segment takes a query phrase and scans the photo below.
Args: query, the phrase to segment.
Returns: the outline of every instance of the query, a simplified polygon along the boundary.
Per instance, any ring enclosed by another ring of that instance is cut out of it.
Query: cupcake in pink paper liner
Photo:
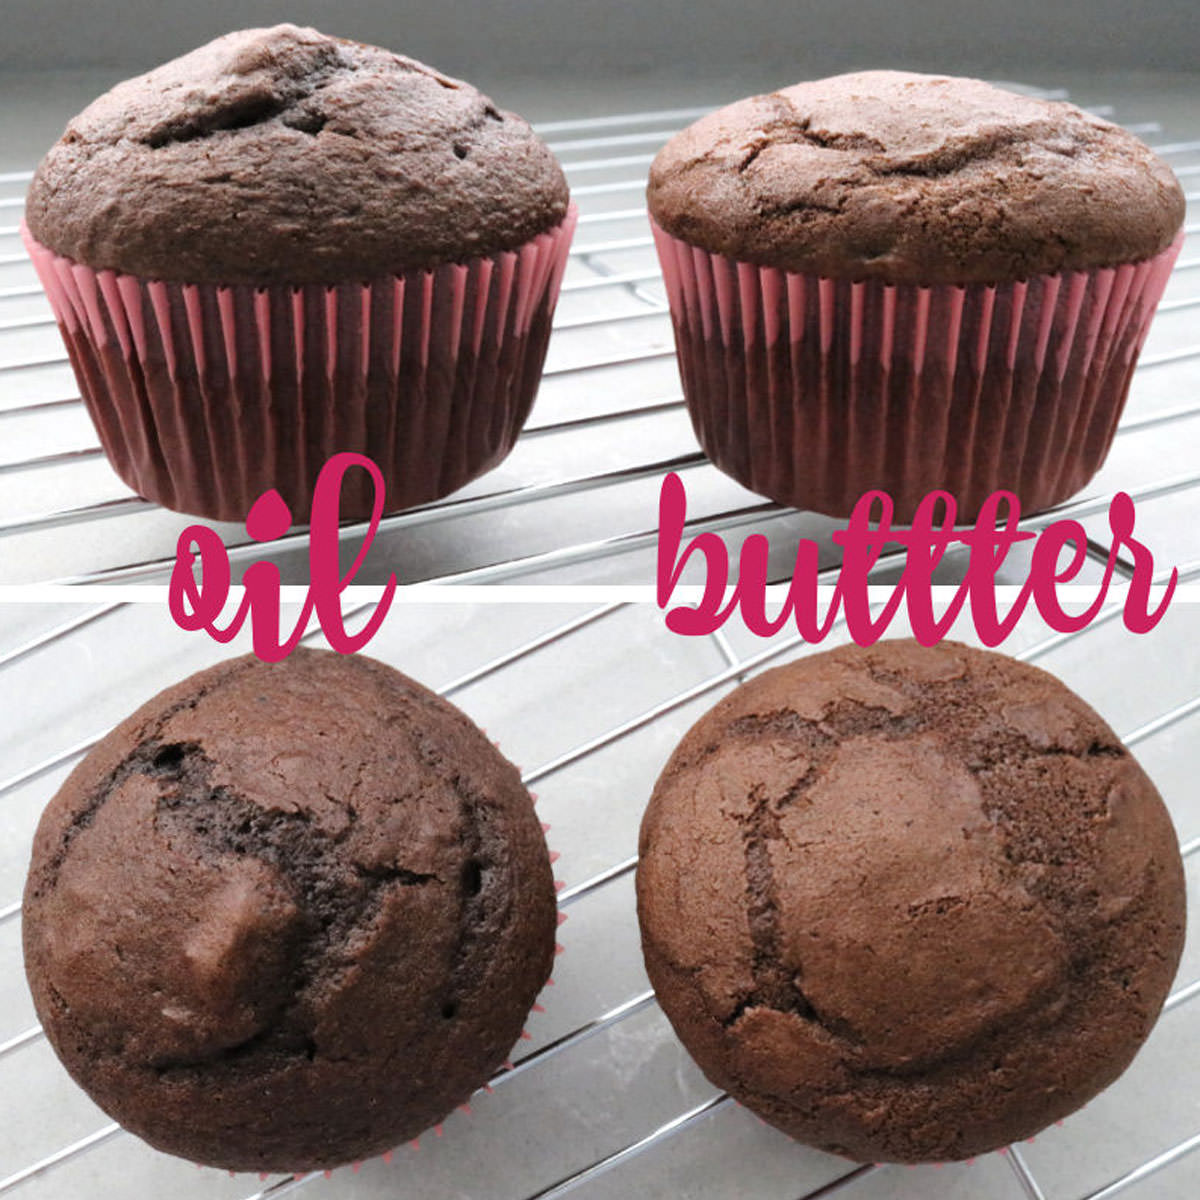
[[[666,144],[651,168],[647,199],[672,314],[685,395],[699,442],[715,464],[750,489],[789,505],[845,517],[865,490],[889,492],[899,519],[909,519],[923,494],[941,488],[955,496],[960,519],[973,519],[987,495],[1000,488],[1014,492],[1027,513],[1058,504],[1090,481],[1108,453],[1141,346],[1182,242],[1183,194],[1170,168],[1132,135],[1071,105],[1031,98],[972,80],[875,70],[807,83],[737,102],[698,121]]]
[[[242,520],[259,494],[274,487],[303,521],[321,465],[337,451],[356,450],[379,463],[391,511],[443,497],[497,464],[510,452],[535,398],[575,218],[563,172],[553,154],[521,118],[501,111],[473,87],[388,51],[283,25],[229,34],[105,94],[75,118],[38,167],[27,198],[25,240],[58,322],[85,402],[114,470],[140,495],[177,510],[215,519]],[[347,478],[341,513],[350,518],[370,515],[369,480]]]
[[[238,657],[192,676],[151,699],[97,744],[50,802],[39,824],[23,904],[24,959],[35,1006],[51,1045],[72,1077],[111,1118],[158,1149],[226,1170],[302,1174],[381,1155],[437,1126],[500,1071],[520,1040],[555,959],[558,909],[546,837],[518,772],[459,709],[386,665],[364,657],[303,649],[278,664]]]

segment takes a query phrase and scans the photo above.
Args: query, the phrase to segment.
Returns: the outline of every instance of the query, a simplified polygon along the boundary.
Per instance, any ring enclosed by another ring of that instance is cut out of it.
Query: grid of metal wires
[[[637,859],[611,854],[612,846],[632,845],[645,791],[626,800],[595,785],[610,774],[596,760],[611,750],[638,764],[637,779],[652,780],[676,740],[700,711],[749,674],[809,651],[794,635],[763,641],[737,634],[683,640],[667,633],[652,606],[607,604],[558,610],[521,606],[539,616],[516,633],[494,606],[469,615],[481,644],[470,647],[471,664],[437,689],[478,714],[483,686],[515,712],[537,712],[538,695],[526,696],[530,709],[510,700],[538,687],[538,679],[557,678],[564,663],[587,664],[599,649],[611,658],[594,667],[624,707],[610,710],[595,693],[581,725],[555,750],[557,736],[539,729],[532,739],[548,756],[523,773],[528,785],[543,792],[540,813],[552,823],[571,820],[583,787],[598,794],[590,818],[606,813],[605,828],[620,827],[603,842],[606,859],[590,863],[558,893],[563,918],[581,904],[627,887]],[[1104,709],[1123,705],[1127,726],[1117,730],[1158,778],[1181,835],[1189,875],[1200,858],[1200,810],[1186,784],[1200,766],[1200,694],[1195,685],[1199,656],[1195,614],[1183,605],[1161,629],[1142,642],[1122,630],[1117,607],[1106,609],[1088,629],[1073,635],[1049,634],[1044,626],[1027,620],[1017,631],[1018,656],[1065,675],[1091,678],[1090,697]],[[969,1195],[1077,1199],[1082,1191],[1073,1181],[1087,1177],[1107,1126],[1076,1128],[1077,1116],[1028,1147],[1011,1147],[972,1166],[935,1174],[889,1166],[856,1166],[795,1147],[788,1139],[744,1122],[756,1138],[753,1161],[738,1166],[738,1194],[813,1199],[831,1194],[932,1197],[955,1171],[974,1170]],[[538,1160],[538,1145],[525,1149],[524,1172],[536,1180],[527,1200],[567,1196],[639,1194],[637,1168],[672,1172],[668,1195],[720,1195],[689,1160],[681,1148],[688,1130],[702,1129],[711,1152],[739,1152],[729,1123],[747,1116],[692,1072],[695,1079],[684,1108],[675,1092],[666,1099],[682,1109],[613,1145],[598,1145],[568,1169]],[[594,978],[574,990],[576,1008],[563,1031],[537,1042],[490,1082],[498,1092],[520,1077],[533,1078],[543,1106],[568,1110],[577,1132],[634,1102],[626,1094],[587,1090],[579,1112],[554,1093],[566,1086],[561,1070],[576,1071],[571,1053],[593,1038],[609,1042],[601,1054],[614,1054],[613,1036],[657,1007],[638,964],[627,969],[638,988],[599,1012]],[[115,1169],[111,1159],[83,1174],[80,1169],[102,1145],[120,1139],[137,1144],[116,1125],[108,1122],[30,1162],[0,1164],[0,1195],[113,1195],[105,1172]],[[1155,1197],[1195,1195],[1200,1128],[1193,1102],[1174,1121],[1195,1121],[1189,1134],[1166,1143],[1154,1123],[1135,1141],[1138,1159],[1085,1193],[1087,1200],[1107,1200],[1154,1176]],[[135,629],[125,604],[115,603],[81,610],[0,653],[0,686],[17,665],[39,670],[46,654],[62,651],[89,637],[120,643]],[[588,975],[615,940],[626,958],[637,957],[632,901],[617,895],[618,907],[598,922],[584,922],[575,942],[571,925],[562,933],[569,950],[555,992],[571,988],[571,970]],[[346,1167],[325,1184],[320,1174],[253,1182],[212,1172],[194,1178],[196,1194],[267,1200],[312,1189],[313,1195],[374,1194]],[[65,745],[0,782],[0,804],[18,794],[39,810],[56,774],[75,762],[124,711],[88,712],[96,735]],[[11,1032],[0,1029],[0,1068],[16,1069],[23,1086],[3,1092],[0,1115],[7,1124],[36,1087],[33,1067],[26,1075],[12,1060],[31,1055],[43,1038],[35,1026]],[[1186,1007],[1190,1021],[1200,1015],[1200,955],[1188,950],[1164,1014]],[[1142,1075],[1136,1085],[1120,1082],[1122,1112],[1151,1106],[1160,1080]],[[412,648],[430,640],[430,632],[410,610],[406,633],[411,649],[384,648],[383,656],[410,670]],[[758,1190],[774,1159],[796,1169],[784,1191]],[[425,1164],[415,1163],[403,1174],[392,1166],[385,1194],[407,1194]],[[1158,671],[1163,686],[1130,694],[1119,686],[1134,666],[1143,680]],[[19,898],[0,895],[0,935],[19,922]],[[501,1145],[484,1145],[496,1153],[496,1195],[516,1194],[498,1182],[514,1161]],[[155,685],[179,665],[158,637]],[[605,831],[577,827],[575,852],[592,845]],[[1187,1063],[1172,1059],[1187,1095],[1195,1097],[1196,1079],[1187,1075]],[[1173,788],[1153,766],[1159,757],[1172,768]],[[885,1175],[886,1192],[870,1191],[870,1176]],[[1059,1183],[1042,1179],[1040,1162],[1056,1169]],[[507,744],[511,732],[492,723],[490,731]],[[675,1042],[665,1027],[654,1035],[660,1045]],[[1066,1191],[1061,1186],[1064,1158],[1071,1163]],[[638,675],[638,662],[652,661],[651,675]],[[565,1135],[560,1142],[576,1153],[575,1139]],[[1092,689],[1108,687],[1107,705]],[[1107,663],[1102,677],[1093,670],[1097,660]],[[144,633],[147,619],[139,612],[137,629]],[[98,682],[107,668],[92,666]],[[802,1190],[794,1179],[815,1180]],[[1140,1143],[1154,1137],[1149,1155]]]
[[[446,500],[385,518],[361,583],[377,582],[398,564],[406,582],[643,582],[655,541],[656,488],[667,469],[685,473],[692,527],[720,530],[733,542],[752,527],[767,532],[776,550],[773,574],[785,579],[798,537],[818,540],[826,570],[836,572],[839,553],[829,538],[833,521],[779,507],[745,491],[711,467],[697,447],[683,407],[666,304],[642,199],[646,170],[659,144],[705,109],[680,109],[543,124],[538,128],[564,162],[581,214],[538,404],[514,454],[500,468]],[[104,460],[17,230],[29,171],[0,175],[0,581],[161,581],[173,560],[176,537],[188,520],[130,494]],[[1104,515],[1115,486],[1131,492],[1146,522],[1182,524],[1176,514],[1196,507],[1200,474],[1186,448],[1200,440],[1200,343],[1194,331],[1200,289],[1200,130],[1163,130],[1156,122],[1130,125],[1173,164],[1189,195],[1190,235],[1147,346],[1109,465],[1086,490],[1056,511],[1025,521],[1033,530],[1054,517],[1077,517],[1093,536],[1092,555],[1102,561],[1110,541]],[[302,529],[264,549],[231,524],[222,527],[235,563],[270,556],[281,565],[286,582],[306,581],[306,535]],[[358,541],[364,527],[347,525],[342,536]],[[1184,552],[1200,559],[1200,540]],[[886,558],[876,568],[882,574],[896,563]],[[1109,106],[1093,110],[1120,119]]]

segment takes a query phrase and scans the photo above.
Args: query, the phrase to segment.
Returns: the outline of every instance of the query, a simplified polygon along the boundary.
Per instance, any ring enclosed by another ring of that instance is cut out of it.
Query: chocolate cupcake
[[[277,666],[242,657],[199,673],[156,696],[103,739],[76,768],[47,808],[38,827],[22,911],[26,968],[38,1014],[54,1049],[75,1079],[107,1113],[159,1149],[230,1170],[295,1171],[326,1168],[388,1150],[438,1122],[488,1080],[506,1059],[553,962],[556,906],[549,860],[538,820],[517,772],[459,710],[394,670],[367,658],[301,649]]]
[[[26,241],[58,319],[82,393],[113,467],[136,492],[171,508],[212,518],[241,520],[261,491],[276,487],[299,520],[305,520],[317,472],[333,453],[350,450],[369,455],[382,469],[390,510],[441,498],[499,462],[511,449],[534,400],[574,221],[564,174],[552,153],[521,118],[500,110],[478,91],[409,58],[289,25],[232,33],[108,92],[76,117],[36,170],[26,203]],[[365,475],[347,480],[341,515],[367,516],[371,493]]]
[[[686,399],[699,440],[716,465],[756,492],[795,506],[846,517],[864,490],[887,490],[900,520],[910,518],[924,493],[943,488],[955,497],[960,518],[973,520],[986,496],[999,488],[1014,491],[1026,512],[1052,507],[1088,483],[1108,452],[1148,326],[1182,241],[1183,194],[1169,167],[1132,135],[1071,105],[1019,95],[973,80],[874,70],[805,83],[735,103],[698,121],[667,143],[651,167],[648,201],[672,312]]]
[[[905,640],[814,655],[753,678],[698,721],[680,743],[657,783],[642,825],[636,893],[647,969],[664,1012],[706,1076],[767,1121],[806,1143],[861,1161],[937,1161],[969,1158],[1034,1134],[1084,1103],[1124,1071],[1156,1020],[1180,959],[1186,898],[1181,860],[1170,818],[1152,783],[1102,719],[1054,677],[1003,656],[947,642],[931,649]]]

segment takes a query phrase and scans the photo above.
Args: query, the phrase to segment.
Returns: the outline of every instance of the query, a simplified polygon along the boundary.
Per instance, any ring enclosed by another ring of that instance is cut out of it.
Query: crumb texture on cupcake
[[[967,1158],[1031,1135],[1080,1106],[1119,1075],[1150,1032],[1182,953],[1185,899],[1181,861],[1170,818],[1149,779],[1099,716],[1052,676],[1002,656],[948,643],[934,648],[893,641],[817,655],[760,675],[722,701],[687,733],[658,781],[642,826],[637,891],[646,964],[661,1005],[705,1074],[769,1122],[807,1143],[862,1161],[937,1161]]]
[[[112,1117],[160,1149],[229,1169],[291,1171],[328,1167],[385,1151],[440,1121],[498,1069],[514,1044],[552,963],[556,908],[545,840],[517,772],[461,711],[373,659],[301,650],[279,665],[238,658],[196,675],[157,696],[100,742],[63,785],[39,823],[23,907],[26,967],[38,1013],[53,1046],[72,1075]]]
[[[651,215],[666,232],[711,252],[759,264],[832,277],[923,284],[1001,283],[1064,270],[1104,267],[1148,258],[1169,246],[1184,220],[1183,192],[1169,167],[1133,135],[1068,103],[1031,98],[977,80],[870,70],[801,84],[734,103],[701,119],[668,142],[651,167],[648,195]]]
[[[231,33],[150,72],[119,84],[78,115],[38,167],[27,198],[26,220],[33,235],[50,249],[94,268],[189,283],[250,284],[357,282],[515,248],[562,222],[568,203],[567,183],[556,158],[522,118],[500,110],[478,90],[401,55],[289,25]]]

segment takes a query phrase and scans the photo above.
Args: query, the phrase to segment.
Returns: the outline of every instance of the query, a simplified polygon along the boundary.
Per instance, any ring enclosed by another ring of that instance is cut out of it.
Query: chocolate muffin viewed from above
[[[222,520],[242,520],[263,490],[278,489],[299,524],[307,519],[316,477],[327,459],[342,450],[366,454],[383,472],[386,512],[436,500],[494,466],[510,452],[535,398],[575,218],[562,168],[531,126],[472,87],[402,55],[290,25],[234,32],[111,90],[73,119],[38,167],[27,195],[25,239],[62,331],[84,400],[115,472],[138,494],[175,510]],[[342,490],[342,517],[369,517],[374,496],[363,474]]]
[[[847,517],[863,491],[884,489],[906,521],[929,490],[947,490],[968,522],[994,490],[1011,490],[1027,513],[1061,503],[1091,480],[1108,453],[1142,343],[1182,241],[1184,194],[1168,165],[1129,132],[1070,104],[1022,95],[976,80],[889,71],[870,71],[807,82],[736,102],[705,117],[667,142],[651,166],[647,198],[670,301],[686,401],[700,442],[714,463],[751,490],[796,507]]]
[[[904,640],[819,653],[757,676],[724,699],[689,730],[659,778],[641,826],[637,895],[646,965],[658,999],[680,1038],[709,1079],[774,1126],[811,1145],[861,1161],[963,1160],[1030,1136],[1084,1104],[1123,1072],[1155,1023],[1178,964],[1184,938],[1185,892],[1180,854],[1169,816],[1151,781],[1101,718],[1054,677],[1001,655],[946,642],[932,649]]]
[[[517,772],[460,710],[376,660],[301,649],[276,666],[246,656],[201,672],[160,694],[119,725],[88,754],[48,805],[37,830],[22,912],[26,968],[39,1018],[53,1047],[72,1076],[108,1114],[159,1149],[229,1170],[294,1171],[327,1168],[388,1150],[440,1121],[500,1069],[516,1040],[553,961],[556,903],[544,835]]]

